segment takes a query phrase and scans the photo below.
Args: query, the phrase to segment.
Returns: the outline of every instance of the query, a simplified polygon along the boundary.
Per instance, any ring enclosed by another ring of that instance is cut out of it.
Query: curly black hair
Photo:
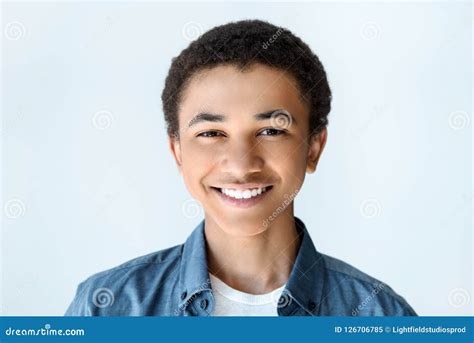
[[[286,29],[261,20],[242,20],[215,27],[201,35],[177,56],[173,58],[161,97],[168,135],[179,139],[179,128],[178,111],[183,92],[191,78],[199,71],[225,64],[233,65],[243,71],[258,63],[285,71],[294,77],[299,87],[301,97],[310,109],[310,135],[319,133],[328,123],[328,116],[331,106],[331,92],[325,71],[319,59],[301,39]]]

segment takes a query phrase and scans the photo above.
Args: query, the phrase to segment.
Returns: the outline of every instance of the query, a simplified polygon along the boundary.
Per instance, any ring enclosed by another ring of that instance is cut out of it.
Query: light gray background
[[[311,46],[326,67],[334,98],[327,145],[316,174],[309,176],[296,201],[296,214],[306,222],[318,250],[346,261],[390,285],[410,303],[420,315],[472,315],[472,67],[472,5],[468,3],[252,3],[226,4],[219,3],[87,3],[79,4],[3,3],[2,20],[2,252],[2,315],[62,315],[73,298],[77,284],[90,275],[133,258],[183,242],[202,217],[179,176],[167,146],[160,96],[170,61],[201,32],[233,20],[258,17],[289,28]]]

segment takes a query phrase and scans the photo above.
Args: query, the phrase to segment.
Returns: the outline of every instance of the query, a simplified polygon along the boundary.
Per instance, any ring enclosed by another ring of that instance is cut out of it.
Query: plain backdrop
[[[472,315],[473,247],[472,230],[472,3],[323,2],[159,3],[148,2],[24,3],[2,3],[1,106],[2,180],[1,315],[62,315],[73,298],[78,283],[93,274],[145,254],[182,243],[202,218],[202,211],[190,197],[169,153],[160,97],[171,59],[200,34],[214,26],[241,19],[263,19],[288,28],[307,42],[325,66],[333,94],[327,145],[316,173],[309,176],[295,202],[296,215],[304,220],[319,251],[343,260],[390,285],[409,302],[420,315]]]

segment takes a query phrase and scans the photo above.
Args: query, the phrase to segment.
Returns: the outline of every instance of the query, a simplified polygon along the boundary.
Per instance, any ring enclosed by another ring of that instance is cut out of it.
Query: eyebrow
[[[198,114],[192,118],[189,122],[187,126],[189,128],[192,126],[202,122],[222,122],[226,121],[226,116],[221,114],[216,114],[205,112]],[[295,124],[295,120],[289,113],[282,109],[276,109],[256,114],[255,113],[254,118],[258,121],[262,121],[266,120],[271,119],[275,112],[278,113],[278,116],[284,116],[288,122],[291,122]]]

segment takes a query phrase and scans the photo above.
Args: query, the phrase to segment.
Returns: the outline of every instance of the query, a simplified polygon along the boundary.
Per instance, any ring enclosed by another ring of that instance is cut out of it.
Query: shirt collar
[[[316,249],[303,221],[294,216],[296,226],[300,240],[300,246],[298,250],[297,256],[288,280],[286,288],[288,294],[300,307],[293,307],[291,306],[279,307],[279,314],[284,315],[314,315],[318,312],[322,298],[324,282],[324,273],[325,267],[323,257]]]
[[[204,232],[204,220],[202,220],[196,227],[184,243],[180,265],[179,280],[180,278],[179,312],[185,312],[186,308],[193,302],[197,294],[206,291],[212,291],[211,284],[208,271],[207,262],[206,244]]]
[[[303,222],[298,218],[294,216],[297,231],[301,241],[295,261],[278,306],[278,315],[314,315],[318,312],[322,297],[324,278],[324,261],[321,254],[317,251]],[[184,244],[180,266],[179,310],[184,311],[188,305],[194,301],[198,293],[207,292],[212,292],[207,263],[206,244],[204,232],[204,219],[195,228]]]

